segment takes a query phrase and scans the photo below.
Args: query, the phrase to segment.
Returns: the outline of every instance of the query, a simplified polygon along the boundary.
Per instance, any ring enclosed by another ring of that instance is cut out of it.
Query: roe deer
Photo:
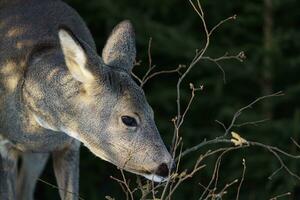
[[[0,200],[33,199],[35,184],[47,161],[50,154],[53,158],[54,166],[58,187],[65,189],[59,191],[62,199],[78,199],[78,194],[79,148],[81,143],[97,156],[119,167],[157,182],[166,180],[173,165],[173,161],[160,136],[155,124],[152,110],[148,103],[142,90],[134,81],[131,76],[131,72],[136,56],[134,32],[130,21],[124,21],[115,27],[108,39],[102,53],[102,57],[98,56],[93,38],[80,16],[71,8],[60,0],[0,0]],[[17,159],[22,157],[22,165],[17,177]]]

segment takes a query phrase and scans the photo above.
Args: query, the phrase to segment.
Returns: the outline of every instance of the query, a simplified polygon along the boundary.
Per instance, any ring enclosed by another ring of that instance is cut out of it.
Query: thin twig
[[[222,191],[218,193],[222,195],[225,193],[226,189],[235,184],[238,182],[238,179],[236,179],[230,183],[225,185],[225,187],[221,190]]]
[[[236,200],[240,199],[239,198],[239,196],[242,184],[244,180],[246,168],[246,162],[244,158],[243,158],[242,162],[243,166],[243,170],[241,180],[238,186],[236,198]]]
[[[204,140],[200,143],[190,148],[189,148],[182,152],[181,157],[182,158],[186,156],[186,155],[195,151],[196,151],[202,147],[212,144],[223,143],[230,143],[231,145],[232,141],[228,139],[214,138],[216,139],[209,140],[207,141],[206,139]],[[178,159],[177,157],[176,160]]]
[[[291,192],[286,192],[288,193],[281,194],[274,197],[270,198],[270,200],[278,200],[276,199],[283,197],[292,195],[291,194]]]
[[[140,87],[142,87],[151,79],[155,77],[163,74],[167,74],[176,73],[180,74],[180,70],[183,68],[185,68],[185,65],[178,65],[178,67],[174,69],[168,70],[163,70],[155,72],[152,71],[156,68],[156,65],[153,65],[152,62],[151,48],[152,46],[152,39],[150,36],[148,44],[148,69],[145,74],[144,74],[142,78],[139,78],[135,73],[131,72],[132,76],[139,82]],[[140,63],[139,63],[135,65],[140,65]]]
[[[257,125],[265,122],[271,120],[269,119],[261,119],[263,120],[251,121],[242,123],[233,125],[233,127],[239,127],[237,128],[248,125],[252,125],[257,126]]]
[[[180,72],[180,69],[184,68],[184,65],[179,65],[176,69],[168,70],[163,70],[156,72],[153,73],[149,75],[149,74],[144,78],[143,79],[141,82],[140,86],[142,87],[151,79],[159,75],[165,74],[178,73]]]
[[[226,22],[230,20],[235,20],[237,16],[238,15],[235,15],[231,16],[223,20],[222,20],[210,30],[209,35],[211,36],[214,31],[219,27]]]
[[[223,78],[224,85],[226,82],[226,76],[225,72],[223,68],[219,63],[220,61],[227,60],[237,60],[241,62],[243,62],[246,57],[243,51],[241,52],[240,52],[236,55],[228,55],[226,52],[223,56],[216,58],[212,58],[208,56],[203,56],[202,59],[204,60],[208,60],[212,62],[217,65],[217,67],[221,70]]]
[[[39,181],[47,185],[52,187],[53,188],[59,190],[64,191],[73,195],[77,197],[81,200],[84,200],[84,198],[83,198],[77,193],[72,192],[67,190],[63,188],[61,188],[48,182],[43,180],[40,178],[38,178],[38,182]]]
[[[268,178],[268,179],[272,180],[273,176],[275,176],[279,171],[283,169],[283,166],[280,167],[273,172]]]
[[[222,150],[224,151],[219,155],[215,164],[214,170],[210,181],[208,185],[206,187],[199,199],[200,200],[204,198],[205,196],[205,195],[214,181],[215,181],[218,173],[220,163],[223,156],[227,153],[233,150],[235,150],[241,148],[241,146],[237,146],[239,147],[229,147],[224,149],[226,150]]]
[[[249,104],[247,106],[243,107],[236,112],[233,117],[230,124],[226,129],[224,135],[224,136],[228,135],[229,132],[235,124],[235,123],[237,119],[242,113],[244,111],[247,109],[253,108],[252,107],[252,106],[262,100],[269,98],[283,96],[284,94],[281,91],[268,95],[263,96],[256,99]]]
[[[296,146],[296,147],[300,149],[300,146],[292,137],[290,138],[292,141]]]

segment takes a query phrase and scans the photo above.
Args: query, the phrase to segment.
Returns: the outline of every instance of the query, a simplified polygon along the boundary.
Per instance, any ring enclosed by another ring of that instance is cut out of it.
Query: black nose
[[[163,164],[159,165],[155,173],[155,174],[163,177],[167,177],[169,174],[169,169],[167,164],[165,163],[161,163]],[[176,165],[172,165],[171,172],[176,169]]]
[[[160,176],[163,177],[167,177],[169,174],[169,170],[167,164],[163,163],[160,165],[159,166],[156,171],[155,174]]]

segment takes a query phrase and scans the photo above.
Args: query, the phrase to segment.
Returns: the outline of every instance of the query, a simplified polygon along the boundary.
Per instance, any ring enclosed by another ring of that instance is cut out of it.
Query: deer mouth
[[[154,182],[161,183],[166,181],[170,178],[166,177],[163,177],[155,174],[140,174],[149,180],[153,181]]]
[[[139,170],[141,171],[133,170],[128,170],[128,169],[126,170],[135,174],[140,175],[144,177],[149,180],[153,181],[154,182],[161,183],[169,180],[170,172],[168,165],[165,163],[163,163],[159,165],[156,170],[152,171],[145,171]],[[171,170],[171,172],[174,171],[175,167],[175,166],[173,163]]]
[[[168,181],[169,177],[167,176],[165,177],[158,175],[157,174],[146,171],[138,171],[126,170],[128,171],[135,174],[142,176],[149,180],[157,183],[161,183],[167,181]]]

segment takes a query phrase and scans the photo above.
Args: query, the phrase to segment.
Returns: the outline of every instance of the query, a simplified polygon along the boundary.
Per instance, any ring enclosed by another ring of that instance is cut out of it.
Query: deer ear
[[[136,56],[135,37],[134,31],[131,23],[127,20],[120,22],[116,27],[115,27],[110,35],[102,52],[102,56],[104,63],[110,66],[122,68],[128,72],[131,72],[135,59]]]
[[[79,81],[84,83],[85,82],[89,82],[93,80],[93,76],[91,72],[87,69],[87,56],[85,51],[78,41],[75,41],[75,40],[70,32],[64,29],[60,29],[58,35],[59,35],[59,39],[62,50],[67,67],[74,78]]]

